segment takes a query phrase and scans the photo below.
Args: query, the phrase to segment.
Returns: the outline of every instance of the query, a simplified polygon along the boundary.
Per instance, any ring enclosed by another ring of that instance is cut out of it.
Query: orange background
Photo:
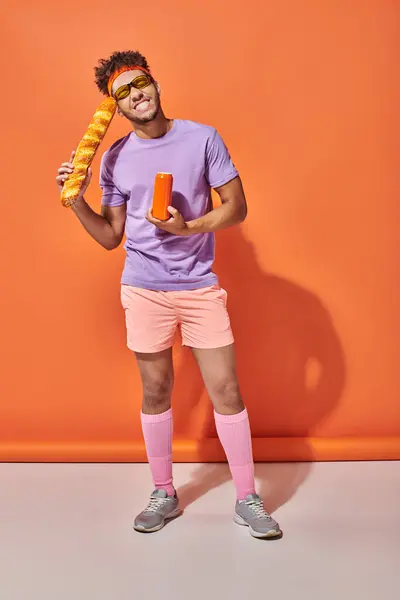
[[[66,6],[51,2],[21,2],[2,7],[3,45],[10,50],[3,71],[2,169],[2,320],[0,434],[0,460],[132,461],[145,459],[139,416],[141,392],[135,361],[125,346],[125,327],[118,289],[125,251],[106,252],[88,236],[71,212],[61,206],[55,180],[57,168],[77,145],[101,97],[93,82],[93,65],[116,49],[138,49],[144,53],[161,84],[166,115],[213,124],[223,136],[242,176],[249,205],[249,217],[242,227],[218,234],[216,270],[229,293],[229,306],[237,342],[240,380],[252,422],[256,460],[286,460],[400,458],[399,359],[399,180],[398,175],[399,103],[399,4],[395,1],[240,1],[204,0],[200,2],[154,0],[146,3],[71,0]],[[213,424],[211,407],[190,353],[176,346],[175,459],[184,461],[224,459]],[[129,131],[129,124],[116,117],[94,162],[95,177],[88,194],[89,203],[98,211],[101,193],[97,183],[100,155],[113,141]]]

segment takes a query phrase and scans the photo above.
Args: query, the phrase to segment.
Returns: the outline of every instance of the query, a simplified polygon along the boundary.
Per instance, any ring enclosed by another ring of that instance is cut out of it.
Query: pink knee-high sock
[[[170,495],[174,495],[175,491],[173,486],[172,467],[172,433],[173,429],[172,410],[172,408],[163,413],[155,415],[150,415],[141,413],[141,420],[147,455],[151,470],[155,489],[164,489]]]
[[[238,500],[244,500],[248,494],[255,494],[254,468],[250,427],[247,411],[245,408],[242,412],[234,415],[222,415],[214,412],[217,432],[222,445],[225,451],[236,490]]]

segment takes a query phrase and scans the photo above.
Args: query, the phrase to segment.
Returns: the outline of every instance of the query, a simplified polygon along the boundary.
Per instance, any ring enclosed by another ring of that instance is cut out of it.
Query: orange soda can
[[[171,216],[167,209],[171,205],[172,193],[173,177],[171,173],[157,173],[155,178],[153,199],[152,212],[153,217],[159,220],[165,221],[169,219]]]

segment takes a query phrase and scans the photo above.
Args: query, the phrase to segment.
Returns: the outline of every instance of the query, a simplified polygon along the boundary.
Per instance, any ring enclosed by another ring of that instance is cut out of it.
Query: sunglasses
[[[137,89],[143,89],[152,84],[153,82],[149,75],[144,74],[134,78],[131,82],[124,85],[118,88],[114,94],[114,98],[118,101],[123,99],[129,96],[132,88],[133,87]]]

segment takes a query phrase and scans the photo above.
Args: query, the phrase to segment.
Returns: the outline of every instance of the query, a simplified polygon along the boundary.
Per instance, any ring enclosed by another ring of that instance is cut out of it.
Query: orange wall
[[[241,173],[251,210],[244,227],[218,234],[217,270],[230,296],[229,305],[237,340],[240,378],[253,425],[256,458],[400,458],[398,229],[400,221],[398,163],[399,88],[398,77],[399,4],[393,1],[229,1],[211,1],[155,0],[142,6],[122,0],[117,5],[101,0],[60,4],[24,1],[2,8],[7,31],[3,39],[10,52],[3,75],[2,196],[2,332],[0,428],[0,458],[4,460],[143,460],[139,415],[141,389],[134,361],[126,347],[123,313],[119,303],[119,280],[124,258],[122,248],[109,254],[88,237],[71,212],[61,207],[55,182],[56,170],[76,146],[101,98],[93,83],[93,65],[115,49],[138,49],[145,53],[162,86],[166,114],[212,124],[221,132]],[[221,459],[209,404],[191,356],[176,347],[177,383],[174,400],[177,441],[175,448],[179,460]],[[116,117],[101,150],[128,131],[127,123]],[[95,181],[87,197],[93,207],[99,209],[100,191]],[[100,152],[94,163],[95,179],[99,170]]]

